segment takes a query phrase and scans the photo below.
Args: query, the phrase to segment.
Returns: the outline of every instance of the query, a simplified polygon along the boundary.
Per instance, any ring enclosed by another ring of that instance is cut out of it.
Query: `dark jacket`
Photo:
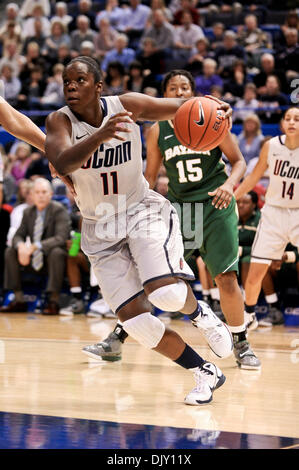
[[[46,212],[44,222],[44,229],[41,241],[42,249],[45,255],[48,255],[51,249],[58,247],[65,248],[67,239],[69,238],[70,228],[70,218],[65,208],[59,203],[52,200],[46,209]],[[17,248],[17,245],[20,241],[25,242],[28,235],[30,238],[31,242],[33,242],[34,227],[37,214],[37,210],[35,205],[25,209],[21,224],[14,236],[12,242],[13,247]]]

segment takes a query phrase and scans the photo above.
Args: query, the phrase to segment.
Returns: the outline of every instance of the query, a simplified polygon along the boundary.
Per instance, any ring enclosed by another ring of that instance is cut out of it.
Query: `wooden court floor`
[[[183,402],[184,396],[194,385],[192,374],[154,352],[146,350],[129,338],[124,345],[122,360],[114,363],[94,361],[81,353],[81,348],[104,338],[115,325],[115,320],[90,319],[83,315],[72,317],[55,316],[49,317],[29,313],[25,314],[0,314],[0,412],[95,420],[108,422],[209,430],[215,431],[295,438],[299,438],[299,328],[279,326],[270,329],[260,328],[249,335],[250,343],[262,362],[261,372],[239,370],[233,357],[221,360],[213,355],[198,331],[186,320],[172,321],[170,325],[205,358],[214,362],[221,367],[227,379],[223,387],[214,393],[214,401],[208,405],[200,407],[185,406]]]

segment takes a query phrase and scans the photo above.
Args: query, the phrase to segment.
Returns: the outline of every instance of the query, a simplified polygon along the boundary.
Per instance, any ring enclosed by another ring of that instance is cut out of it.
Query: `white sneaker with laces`
[[[201,330],[207,341],[212,351],[219,357],[224,358],[230,356],[233,350],[233,339],[231,333],[226,325],[216,316],[212,310],[209,305],[202,301],[198,301],[199,305],[201,309],[198,316],[193,320],[191,320],[193,325]]]
[[[223,385],[226,379],[221,370],[214,364],[209,362],[205,362],[202,366],[195,369],[194,372],[194,377],[196,381],[196,386],[185,398],[184,403],[190,405],[203,405],[211,402],[213,397],[213,391]]]

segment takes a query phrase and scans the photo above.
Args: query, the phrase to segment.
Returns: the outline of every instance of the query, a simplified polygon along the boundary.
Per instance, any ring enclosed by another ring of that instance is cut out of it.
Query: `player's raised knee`
[[[155,290],[148,295],[148,299],[153,305],[161,310],[173,312],[180,311],[185,306],[188,290],[187,285],[184,281],[180,280],[174,284],[169,284],[161,287]]]

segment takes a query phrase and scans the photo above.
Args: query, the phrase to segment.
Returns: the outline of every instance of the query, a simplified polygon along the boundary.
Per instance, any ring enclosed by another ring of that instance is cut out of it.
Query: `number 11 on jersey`
[[[112,194],[119,194],[118,193],[118,181],[117,172],[115,171],[110,172],[112,173],[100,173],[100,175],[102,179],[103,187],[103,191],[104,195],[106,195],[111,194],[111,183],[109,186],[109,180],[108,175],[110,175],[112,180]]]

